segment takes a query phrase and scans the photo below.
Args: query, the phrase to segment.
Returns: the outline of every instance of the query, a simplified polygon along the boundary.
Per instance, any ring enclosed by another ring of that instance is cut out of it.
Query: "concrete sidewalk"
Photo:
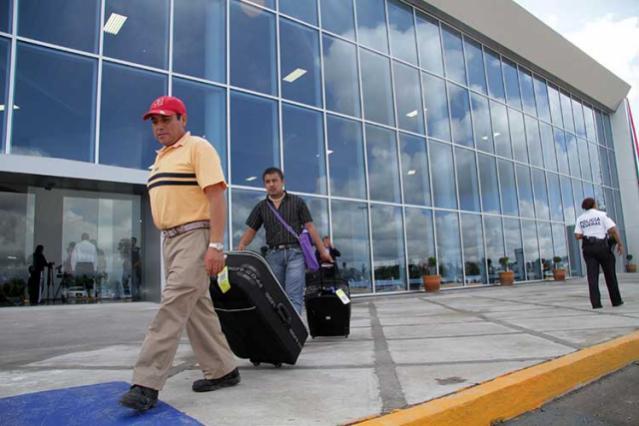
[[[604,309],[590,310],[587,287],[583,280],[517,285],[511,288],[495,287],[446,291],[436,295],[422,293],[354,299],[350,338],[319,338],[308,341],[296,366],[254,368],[247,360],[240,360],[242,382],[240,386],[212,393],[196,394],[190,390],[191,381],[201,377],[186,339],[178,351],[172,376],[159,399],[205,424],[226,425],[338,424],[436,398],[513,371],[549,360],[639,329],[639,275],[620,275],[624,306],[612,308],[602,284]],[[149,303],[88,306],[12,308],[0,309],[0,398],[43,390],[111,381],[128,381],[147,326],[157,306]]]

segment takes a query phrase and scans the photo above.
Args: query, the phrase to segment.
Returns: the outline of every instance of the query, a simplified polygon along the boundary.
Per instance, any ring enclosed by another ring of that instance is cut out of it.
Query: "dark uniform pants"
[[[600,264],[603,271],[611,302],[613,306],[621,304],[622,300],[615,271],[615,258],[611,250],[605,242],[601,243],[589,244],[584,241],[583,254],[587,269],[587,275],[589,287],[590,300],[593,308],[601,307],[601,298],[598,285],[599,277],[599,270]]]

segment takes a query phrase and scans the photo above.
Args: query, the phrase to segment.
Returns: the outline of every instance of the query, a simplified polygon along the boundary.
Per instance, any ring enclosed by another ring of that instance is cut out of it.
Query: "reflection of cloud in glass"
[[[429,136],[445,140],[450,140],[450,134],[448,106],[445,88],[443,80],[426,74],[422,74],[423,78],[424,102]]]
[[[396,144],[395,139],[395,133],[384,129],[372,126],[367,126],[366,129],[370,195],[371,199],[394,202],[400,202],[399,187],[399,181]]]
[[[324,74],[327,103],[327,108],[350,115],[359,116],[360,112],[358,82],[356,59],[356,50],[354,45],[331,37],[323,36]]]
[[[389,125],[394,125],[394,117],[390,76],[390,67],[389,60],[382,56],[361,50],[360,54],[362,71],[362,87],[364,103],[364,114],[366,119],[377,122]]]

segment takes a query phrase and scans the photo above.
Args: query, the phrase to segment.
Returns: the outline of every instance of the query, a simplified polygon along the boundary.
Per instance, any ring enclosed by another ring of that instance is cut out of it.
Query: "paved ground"
[[[543,426],[547,425],[562,426],[604,426],[608,425],[625,426],[635,426],[639,424],[639,363],[635,363],[623,369],[564,396],[544,406],[540,409],[526,414],[514,420],[502,423],[508,426]]]
[[[602,310],[590,310],[586,284],[581,280],[462,290],[449,290],[436,295],[421,293],[398,296],[357,298],[354,302],[350,338],[318,338],[307,343],[296,366],[254,368],[247,360],[238,360],[243,378],[240,386],[212,393],[196,394],[190,391],[190,383],[201,376],[187,342],[180,346],[171,377],[160,397],[165,402],[206,424],[225,425],[308,425],[337,424],[435,398],[487,380],[639,329],[639,275],[621,276],[625,305],[613,309],[606,299]],[[43,390],[111,381],[128,381],[147,325],[158,306],[150,303],[88,306],[9,308],[0,310],[0,398]]]

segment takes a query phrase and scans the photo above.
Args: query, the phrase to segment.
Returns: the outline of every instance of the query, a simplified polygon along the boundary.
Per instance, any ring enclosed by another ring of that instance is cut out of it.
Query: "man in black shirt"
[[[299,235],[304,227],[308,230],[323,261],[332,262],[329,250],[324,247],[312,222],[312,218],[306,204],[300,197],[287,193],[284,189],[284,176],[280,169],[272,167],[265,170],[263,174],[263,181],[268,196],[256,205],[246,221],[247,228],[241,238],[237,249],[243,250],[249,245],[262,225],[265,227],[268,250],[266,256],[267,260],[298,313],[302,312],[305,283],[305,267],[303,255],[296,235],[289,232],[276,216],[271,207],[275,209],[286,223]]]

